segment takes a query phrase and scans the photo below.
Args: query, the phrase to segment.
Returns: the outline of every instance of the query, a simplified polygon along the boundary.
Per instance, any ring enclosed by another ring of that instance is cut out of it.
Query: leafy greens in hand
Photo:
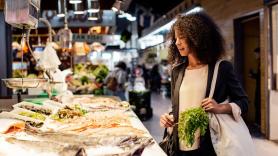
[[[209,119],[207,113],[200,107],[196,108],[189,109],[181,113],[180,113],[179,117],[178,130],[178,135],[180,140],[185,141],[185,143],[191,147],[194,143],[195,133],[197,129],[200,129],[201,135],[202,136],[204,136],[205,133],[209,122]]]

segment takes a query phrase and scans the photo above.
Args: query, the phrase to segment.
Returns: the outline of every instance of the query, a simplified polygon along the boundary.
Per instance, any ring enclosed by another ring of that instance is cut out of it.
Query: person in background
[[[160,93],[161,85],[161,77],[160,73],[159,64],[156,64],[156,66],[155,64],[151,70],[150,75],[150,83],[151,91],[154,92]]]
[[[149,83],[150,79],[150,73],[149,75],[150,71],[151,70],[147,69],[147,68],[145,64],[145,62],[142,66],[143,74],[144,75],[142,75],[145,81],[145,86],[148,90],[150,87],[150,81]]]
[[[258,61],[257,68],[256,70],[250,69],[249,73],[249,77],[255,80],[256,81],[255,96],[254,100],[255,108],[255,125],[254,125],[258,132],[260,128],[261,116],[260,97],[260,66],[260,49],[259,47],[255,49],[254,50],[254,54],[257,61]]]
[[[170,74],[169,76],[170,72],[169,74],[170,65],[169,65],[167,60],[161,60],[161,64],[160,62],[161,67],[160,71],[162,80],[164,81],[168,81]]]
[[[143,72],[142,67],[141,65],[137,65],[134,72],[135,77],[134,81],[134,85],[133,89],[136,91],[144,91],[146,90],[145,86],[145,82],[143,76],[142,78]]]
[[[162,95],[170,96],[170,74],[169,70],[171,69],[170,65],[169,65],[167,60],[163,59],[164,60],[161,60],[160,66],[161,66],[160,70],[161,78],[161,92],[164,94]]]
[[[169,61],[172,66],[171,81],[171,88],[172,112],[164,114],[160,118],[160,125],[165,128],[171,129],[174,139],[173,148],[179,156],[215,156],[216,154],[213,147],[209,130],[208,127],[204,136],[197,136],[201,139],[194,141],[199,146],[188,147],[185,142],[179,140],[178,133],[178,128],[179,114],[191,108],[197,107],[201,107],[207,112],[219,114],[232,114],[232,105],[238,109],[243,113],[247,112],[248,104],[247,96],[235,74],[231,63],[227,61],[223,61],[220,63],[217,81],[215,91],[212,99],[208,98],[211,84],[214,67],[216,62],[223,57],[225,53],[224,46],[224,40],[218,27],[210,17],[203,12],[200,12],[178,17],[172,27],[169,35],[171,43],[169,49]],[[230,101],[221,105],[219,104],[227,99],[229,96]]]
[[[114,67],[116,67],[115,70],[110,73],[109,74],[104,81],[104,82],[107,86],[107,94],[110,95],[116,96],[120,98],[122,101],[126,100],[125,93],[125,84],[127,81],[127,71],[126,73],[127,66],[125,62],[121,61]]]

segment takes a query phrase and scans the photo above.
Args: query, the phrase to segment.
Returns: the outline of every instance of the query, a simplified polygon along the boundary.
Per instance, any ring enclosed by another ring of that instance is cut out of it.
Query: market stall
[[[43,101],[41,105],[36,104],[24,101],[13,106],[13,110],[9,112],[4,112],[0,113],[0,124],[2,125],[0,131],[0,155],[16,155],[20,152],[23,155],[54,155],[142,155],[157,155],[161,156],[165,155],[158,145],[151,136],[137,116],[131,111],[129,103],[121,101],[113,97],[104,97],[86,96],[73,96],[61,97],[59,102],[48,100]]]
[[[106,65],[100,64],[96,65],[89,63],[79,63],[74,66],[74,73],[72,76],[72,78],[68,79],[67,84],[69,85],[69,89],[75,94],[87,94],[102,95],[104,94],[103,87],[102,83],[103,85],[104,80],[108,74],[109,70]]]
[[[81,64],[72,67],[74,68],[73,79],[67,79],[70,72],[65,73],[59,68],[62,63],[52,43],[52,30],[51,25],[46,18],[39,18],[35,15],[39,14],[40,6],[40,0],[14,0],[10,1],[6,0],[5,9],[5,21],[9,24],[22,30],[22,34],[20,54],[21,69],[16,72],[19,78],[10,78],[2,79],[5,83],[7,87],[13,89],[18,92],[18,103],[12,105],[12,110],[6,110],[0,113],[0,155],[37,155],[81,156],[110,155],[157,155],[161,156],[165,155],[158,145],[139,119],[132,110],[129,103],[113,97],[97,97],[94,95],[73,95],[69,88],[75,93],[87,94],[101,91],[101,84],[108,73],[108,68],[103,65]],[[30,41],[30,36],[31,29],[37,29],[39,21],[45,23],[48,27],[49,37],[42,53],[33,51]],[[60,47],[69,50],[72,48],[72,32],[68,29],[67,16],[67,10],[65,10],[65,28],[58,32]],[[24,61],[24,52],[23,48],[25,44],[34,62],[31,66],[40,70],[41,77],[26,77],[28,73],[23,69]],[[21,98],[21,94],[25,89],[44,89],[48,92],[48,97],[43,99],[27,99]],[[52,93],[55,88],[57,90],[57,94]],[[19,14],[23,16],[16,16]]]

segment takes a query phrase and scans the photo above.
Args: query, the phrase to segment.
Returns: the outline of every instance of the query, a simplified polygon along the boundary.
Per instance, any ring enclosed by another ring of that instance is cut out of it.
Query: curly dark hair
[[[176,21],[173,25],[168,35],[168,38],[170,42],[168,54],[168,60],[170,64],[174,65],[182,62],[183,60],[176,46],[175,31],[179,31],[179,32],[185,39],[189,47],[190,51],[194,53],[197,58],[204,64],[208,64],[216,62],[220,58],[225,55],[224,41],[219,28],[214,22],[206,13],[202,12],[198,12],[183,16],[178,16]]]
[[[125,71],[127,68],[127,66],[125,62],[121,61],[119,61],[116,66],[116,67],[120,68]]]

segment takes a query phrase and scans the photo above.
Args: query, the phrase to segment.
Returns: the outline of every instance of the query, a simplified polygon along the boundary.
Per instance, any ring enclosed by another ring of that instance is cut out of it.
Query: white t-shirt
[[[207,85],[208,68],[208,64],[198,69],[194,69],[190,70],[186,69],[180,89],[179,94],[179,113],[180,113],[190,108],[198,107],[201,106],[202,101],[205,97]],[[199,146],[199,139],[196,140],[193,145],[192,147],[187,147],[185,142],[181,141],[179,142],[180,146],[180,150],[184,151],[188,151],[197,149]],[[199,138],[200,136],[200,132],[199,131],[195,133],[195,138]]]

